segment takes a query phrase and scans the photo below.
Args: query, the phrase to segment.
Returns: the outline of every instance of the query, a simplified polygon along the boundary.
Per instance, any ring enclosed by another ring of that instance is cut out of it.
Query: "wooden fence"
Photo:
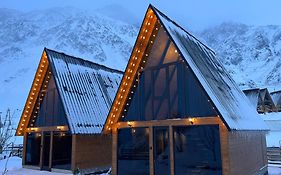
[[[273,165],[276,166],[281,167],[281,148],[279,147],[268,147],[267,149],[267,153],[268,163],[269,165]]]
[[[23,146],[22,144],[11,144],[13,145],[9,146],[3,150],[3,153],[7,155],[6,156],[10,157],[13,156],[17,156],[22,158]]]

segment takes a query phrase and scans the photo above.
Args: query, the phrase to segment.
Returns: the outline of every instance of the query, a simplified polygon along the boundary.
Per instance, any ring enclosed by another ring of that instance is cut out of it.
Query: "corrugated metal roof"
[[[45,49],[55,80],[66,114],[70,129],[73,134],[87,134],[100,133],[102,129],[112,102],[122,77],[123,72],[116,70],[85,60],[54,51],[49,49]]]
[[[152,6],[152,8],[175,44],[186,61],[213,102],[221,115],[220,115],[230,129],[235,130],[268,130],[268,128],[262,119],[258,115],[255,108],[250,103],[245,95],[227,72],[227,71],[222,65],[216,57],[214,52],[205,45],[174,22],[161,12]]]

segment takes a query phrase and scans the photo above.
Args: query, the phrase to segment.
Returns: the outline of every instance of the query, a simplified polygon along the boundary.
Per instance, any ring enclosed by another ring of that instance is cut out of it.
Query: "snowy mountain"
[[[258,87],[270,87],[270,90],[279,90],[281,87],[281,26],[248,26],[243,24],[231,23],[223,23],[221,25],[211,28],[205,30],[199,34],[205,41],[206,44],[212,48],[231,74],[236,82],[240,85],[241,88]]]
[[[0,111],[4,112],[8,107],[14,110],[23,108],[28,93],[44,47],[64,52],[68,54],[91,60],[121,70],[125,67],[138,32],[138,28],[134,26],[105,16],[94,12],[87,12],[69,7],[64,8],[54,8],[45,10],[35,11],[24,13],[13,10],[5,9],[0,9],[0,101]]]
[[[29,91],[43,48],[46,47],[87,59],[118,69],[123,70],[125,67],[138,32],[136,25],[142,22],[136,22],[132,23],[126,18],[117,17],[113,12],[106,15],[106,9],[100,9],[94,12],[88,12],[70,7],[64,8],[55,8],[24,13],[18,11],[6,9],[0,9],[0,111],[4,111],[9,107],[13,110],[18,109],[22,109]],[[221,25],[207,29],[202,32],[197,32],[197,36],[201,39],[205,40],[205,43],[215,50],[218,56],[232,75],[242,88],[248,87],[265,86],[270,86],[279,89],[281,82],[281,27],[277,26],[268,26],[258,27],[248,26],[241,24],[225,23]],[[131,16],[129,11],[120,8],[120,13]]]

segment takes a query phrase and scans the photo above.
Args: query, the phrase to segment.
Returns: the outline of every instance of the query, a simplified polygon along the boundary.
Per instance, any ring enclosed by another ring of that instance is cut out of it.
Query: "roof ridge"
[[[281,91],[281,90],[277,90],[277,91],[270,92],[270,94],[280,93]]]
[[[92,61],[88,60],[78,57],[71,55],[69,55],[63,52],[61,52],[51,49],[45,47],[44,49],[47,53],[48,51],[63,55],[69,57],[71,57],[73,59],[85,62],[91,64],[95,65],[96,66],[100,67],[104,69],[110,69],[108,70],[112,71],[116,72],[121,73],[123,74],[124,72],[120,70],[109,67],[106,66]]]
[[[150,3],[151,8],[155,9],[155,10],[168,20],[172,23],[177,27],[181,29],[183,31],[188,35],[194,39],[205,47],[212,52],[214,53],[212,54],[216,54],[214,50],[213,50],[201,41],[198,39],[193,35],[178,24],[173,20],[166,15],[158,9],[152,5]]]

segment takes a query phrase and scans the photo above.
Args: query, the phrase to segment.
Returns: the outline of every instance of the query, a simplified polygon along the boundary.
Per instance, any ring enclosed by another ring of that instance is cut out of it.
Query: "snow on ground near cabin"
[[[268,168],[269,174],[267,175],[281,175],[281,168],[279,167],[270,167]]]
[[[17,157],[11,157],[8,161],[7,165],[7,169],[8,169],[7,175],[64,175],[68,173],[61,173],[44,171],[34,170],[30,169],[22,168],[21,162],[21,158]],[[281,167],[275,167],[269,166],[268,171],[269,169],[269,175],[281,175]],[[0,173],[2,174],[5,168],[5,165],[7,161],[7,159],[3,159],[5,160],[0,160]],[[104,175],[108,175],[106,174],[101,174]]]
[[[259,115],[265,122],[270,129],[270,130],[266,135],[267,148],[268,147],[280,147],[281,145],[281,112],[274,112],[270,113],[262,114]]]
[[[8,159],[8,163],[7,160],[7,159],[0,160],[0,174],[3,174],[4,170],[5,172],[5,168],[6,166],[8,171],[7,171],[6,175],[60,175],[71,174],[69,173],[62,173],[54,172],[42,171],[30,169],[24,168],[22,168],[22,159],[18,157],[12,157]],[[109,175],[107,174],[100,174],[103,175]],[[6,165],[7,163],[7,167]]]
[[[9,175],[31,175],[35,174],[42,175],[46,175],[50,174],[55,175],[62,175],[66,173],[58,173],[43,171],[34,170],[23,168],[22,169],[21,160],[22,162],[21,158],[17,157],[12,157],[8,159],[8,163],[7,160],[7,159],[0,160],[0,174],[3,174],[4,170],[5,172],[5,167],[7,167],[7,171],[8,170],[6,174]],[[7,166],[5,166],[6,164],[7,162]]]

